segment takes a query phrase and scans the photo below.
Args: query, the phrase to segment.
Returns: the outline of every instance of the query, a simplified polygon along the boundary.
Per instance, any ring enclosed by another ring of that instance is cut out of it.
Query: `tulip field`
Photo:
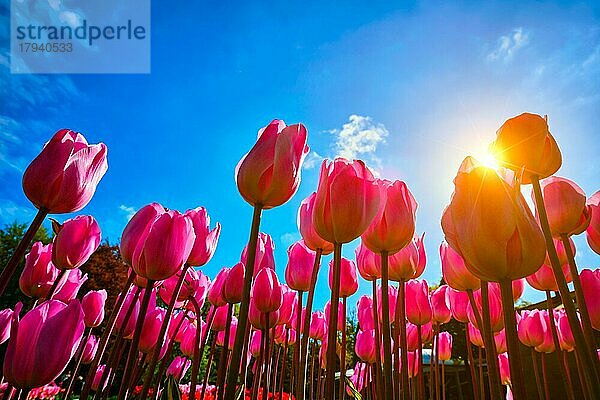
[[[238,244],[243,253],[213,277],[204,272],[218,246],[221,227],[201,205],[188,211],[170,209],[168,204],[150,203],[136,211],[125,227],[114,253],[118,267],[106,265],[107,273],[123,280],[99,290],[81,290],[85,280],[96,278],[81,271],[102,245],[100,226],[85,209],[109,171],[107,146],[88,143],[82,134],[64,128],[56,132],[23,172],[22,190],[37,212],[0,274],[0,296],[11,296],[9,282],[14,278],[24,299],[0,312],[2,368],[0,395],[4,399],[97,399],[324,400],[577,399],[600,399],[600,271],[578,267],[573,236],[585,235],[590,249],[600,255],[600,190],[589,198],[575,182],[555,174],[570,160],[561,157],[561,144],[555,141],[546,117],[525,113],[504,121],[489,148],[492,163],[466,156],[454,179],[454,191],[438,221],[446,240],[439,244],[442,282],[426,282],[421,274],[435,267],[427,260],[422,233],[415,231],[419,200],[404,181],[376,177],[364,161],[339,158],[322,161],[318,184],[297,210],[297,228],[302,239],[290,245],[284,274],[276,274],[273,239],[260,226],[274,207],[285,207],[299,187],[303,162],[309,152],[307,128],[301,123],[290,125],[276,119],[260,130],[257,141],[236,167],[235,185],[248,206],[234,229],[246,226],[249,240]],[[314,305],[318,276],[329,278],[328,302],[322,310]],[[545,295],[545,301],[533,305],[519,302],[526,284]],[[48,244],[33,239],[49,218],[54,234]],[[373,290],[351,303],[348,299],[357,292],[361,279]],[[352,242],[358,245],[353,258],[342,257],[342,248]],[[531,188],[531,201],[526,201],[524,189]],[[60,218],[65,213],[78,213],[71,219]]]

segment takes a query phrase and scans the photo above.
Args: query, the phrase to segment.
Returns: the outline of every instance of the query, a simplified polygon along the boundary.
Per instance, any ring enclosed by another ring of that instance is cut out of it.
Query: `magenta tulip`
[[[274,244],[270,235],[260,232],[258,238],[255,261],[254,273],[254,277],[256,277],[259,271],[264,268],[275,269],[274,250]],[[243,249],[240,260],[243,264],[247,266],[247,254],[248,250],[247,245]]]
[[[282,303],[279,309],[279,314],[278,325],[290,325],[292,322],[292,318],[295,314],[296,309],[298,301],[297,300],[297,293],[289,288],[286,284],[281,285],[282,293]]]
[[[86,342],[85,342],[82,354],[81,363],[85,365],[90,364],[95,356],[98,346],[98,339],[95,335],[90,335]]]
[[[19,279],[19,286],[22,292],[29,297],[42,298],[46,298],[50,289],[61,272],[52,264],[52,244],[44,245],[40,242],[33,243],[30,253],[25,256],[25,265],[23,270]]]
[[[93,381],[91,385],[91,389],[94,391],[104,390],[108,383],[108,380],[105,380],[102,388],[100,390],[100,383],[104,374],[105,368],[106,370],[106,365],[99,365],[97,369],[93,379]]]
[[[222,331],[226,329],[228,310],[228,305],[224,305],[216,308],[211,308],[211,311],[209,313],[209,319],[211,318],[210,314],[214,312],[213,322],[210,330],[217,331]]]
[[[315,340],[324,341],[326,337],[327,326],[327,322],[325,314],[321,311],[316,311],[312,313],[311,318],[310,326],[309,337]]]
[[[155,281],[165,280],[179,271],[187,260],[194,244],[195,236],[192,222],[190,218],[175,211],[169,211],[160,215],[150,224],[146,228],[135,249],[132,261],[132,265],[136,273],[142,277]]]
[[[95,327],[101,324],[104,318],[105,312],[104,308],[107,297],[107,291],[103,289],[98,291],[90,291],[83,296],[81,303],[85,316],[84,320],[87,327]]]
[[[139,345],[139,350],[144,353],[150,353],[157,344],[159,333],[163,322],[165,318],[166,310],[160,307],[158,307],[149,311],[146,315],[144,319]],[[163,343],[158,344],[162,347]]]
[[[498,359],[500,375],[501,381],[503,385],[510,385],[511,381],[510,376],[510,367],[508,358],[508,354],[506,352],[502,352],[504,353],[498,354]]]
[[[600,268],[593,271],[588,269],[581,270],[580,276],[581,284],[585,301],[588,308],[592,326],[596,330],[600,330],[600,296],[598,295],[600,292]]]
[[[226,275],[224,283],[222,287],[222,297],[227,303],[234,304],[241,302],[242,298],[243,285],[244,281],[245,270],[245,266],[243,263],[239,262],[229,270],[229,271]]]
[[[519,339],[525,346],[532,347],[536,347],[540,345],[544,342],[546,328],[546,321],[540,311],[536,309],[532,310],[522,310],[521,317],[518,323],[518,335]]]
[[[440,332],[438,336],[438,340],[437,341],[438,347],[436,348],[438,359],[442,361],[446,361],[451,359],[452,353],[452,349],[453,339],[452,335],[448,332]]]
[[[5,355],[3,369],[4,378],[12,385],[17,388],[26,389],[42,386],[49,383],[61,374],[76,351],[82,338],[85,327],[83,309],[78,301],[73,301],[68,305],[52,299],[41,304],[26,314],[19,321],[19,314],[22,307],[20,303],[15,307],[11,329],[11,335]]]
[[[418,278],[424,271],[426,264],[426,255],[424,245],[424,233],[420,236],[416,236],[402,249],[400,251],[389,257],[389,279],[395,281],[405,281]]]
[[[468,318],[469,298],[467,293],[465,292],[458,291],[450,287],[447,292],[448,300],[452,317],[458,321],[464,323],[469,322]]]
[[[74,269],[72,270],[68,270],[66,274],[66,278],[64,278],[62,283],[55,293],[52,298],[67,303],[76,298],[81,287],[88,279],[88,275],[83,273],[80,269]]]
[[[261,312],[266,313],[278,310],[282,303],[282,289],[276,274],[274,270],[269,268],[264,268],[259,271],[254,282],[251,292],[252,299],[255,305]]]
[[[66,129],[60,129],[44,147],[40,153],[28,166],[23,176],[23,189],[28,199],[39,209],[45,209],[54,214],[79,211],[87,205],[93,196],[97,186],[107,169],[107,147],[102,143],[95,145],[89,145],[82,134]]]
[[[129,221],[123,230],[119,247],[121,256],[127,264],[131,266],[135,250],[144,233],[159,216],[166,212],[165,208],[161,205],[157,203],[151,203],[139,209]]]
[[[261,352],[262,348],[261,346],[262,336],[262,332],[259,330],[257,330],[252,333],[249,345],[249,350],[253,357],[257,359],[259,359]]]
[[[354,294],[358,289],[358,282],[357,269],[356,264],[352,261],[346,258],[342,257],[340,267],[340,297],[348,297]],[[332,289],[333,274],[334,264],[334,260],[332,259],[329,265],[329,285],[331,291]]]
[[[306,145],[307,135],[306,128],[301,124],[286,126],[282,120],[273,120],[270,124],[259,131],[257,142],[253,147],[241,160],[236,169],[236,181],[239,192],[246,201],[252,205],[267,209],[275,207],[285,203],[294,195],[300,182],[302,163],[310,148]]]
[[[230,270],[229,268],[225,267],[221,269],[212,282],[208,290],[207,299],[211,304],[217,307],[223,306],[227,303],[223,297],[223,287]]]
[[[11,327],[13,314],[13,310],[9,308],[0,311],[0,344],[6,342],[10,337]]]
[[[187,264],[194,266],[203,266],[211,259],[216,249],[220,234],[221,225],[217,222],[214,229],[210,230],[210,218],[205,208],[203,206],[198,208],[186,211],[185,214],[192,221],[195,238],[192,249],[187,260]]]
[[[310,196],[303,200],[299,209],[297,222],[300,233],[306,246],[310,249],[314,251],[320,250],[324,256],[333,252],[333,244],[323,239],[316,231],[313,222],[313,217],[316,195],[314,191]]]
[[[423,325],[432,320],[432,308],[428,292],[428,286],[425,280],[420,281],[418,280],[411,280],[407,282],[405,291],[406,295],[406,316],[409,321],[416,325]]]
[[[136,288],[127,293],[124,301],[122,306],[117,315],[115,326],[117,329],[112,331],[113,334],[117,334],[118,331],[123,330],[123,337],[128,337],[132,335],[134,331],[140,308],[140,303],[139,296],[135,299],[135,292]],[[134,307],[133,308],[128,320],[124,320],[127,315],[130,307]]]
[[[568,319],[564,310],[559,310],[556,318],[557,324],[557,330],[559,341],[560,346],[563,351],[570,351],[574,350],[575,346],[575,342],[571,328]]]
[[[78,268],[86,262],[94,251],[98,248],[101,240],[101,231],[95,219],[91,216],[78,216],[74,218],[67,220],[60,226],[56,235],[53,240],[52,255],[52,261],[55,266],[61,270],[66,270]]]
[[[288,249],[288,262],[285,271],[285,278],[286,282],[290,288],[297,291],[308,292],[310,288],[315,260],[316,256],[315,252],[307,247],[303,240],[301,240],[291,245]]]
[[[373,329],[376,327],[374,326],[373,299],[369,296],[364,295],[359,298],[357,305],[357,317],[360,329],[365,330]]]
[[[176,382],[179,382],[185,375],[191,364],[191,360],[180,356],[176,356],[171,363],[167,369],[166,374],[174,378]]]
[[[375,331],[372,329],[367,330],[359,330],[356,335],[355,342],[355,352],[358,357],[363,361],[369,364],[374,364],[376,361]]]
[[[451,313],[447,295],[447,290],[450,288],[446,285],[442,285],[431,293],[430,297],[433,321],[441,324],[449,322],[451,317]]]
[[[343,317],[343,313],[341,312],[343,307],[343,303],[340,301],[338,304],[337,326],[337,330],[341,331],[345,328],[346,322],[344,318]],[[327,326],[331,326],[329,325],[330,317],[331,305],[330,301],[328,301],[325,306],[324,310],[326,319],[328,322]]]

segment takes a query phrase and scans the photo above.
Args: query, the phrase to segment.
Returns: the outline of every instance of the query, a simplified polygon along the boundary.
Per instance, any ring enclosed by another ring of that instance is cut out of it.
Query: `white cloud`
[[[314,151],[310,151],[310,152],[305,159],[303,165],[301,166],[305,169],[312,169],[319,166],[322,162],[324,158],[324,157],[318,154],[318,153]]]
[[[63,11],[59,13],[59,18],[61,22],[66,23],[72,27],[76,27],[80,25],[81,23],[81,19],[80,15],[72,11]]]
[[[130,220],[134,215],[136,211],[135,208],[128,206],[124,205],[120,205],[119,208],[121,211],[125,213],[127,220]]]
[[[52,9],[58,11],[61,6],[61,0],[48,0],[48,2],[50,6]]]
[[[379,144],[384,142],[389,133],[383,124],[375,123],[371,117],[352,114],[349,118],[349,122],[345,123],[341,130],[336,129],[329,131],[337,137],[335,145],[336,157],[343,157],[349,159],[359,158],[363,156],[375,153]]]
[[[294,243],[301,239],[301,235],[299,233],[295,232],[289,232],[282,235],[281,234],[280,240],[286,250],[290,246]]]
[[[509,62],[517,51],[528,43],[528,34],[524,32],[522,28],[520,27],[514,29],[512,32],[506,35],[502,35],[498,40],[498,46],[487,55],[488,61],[500,61]]]

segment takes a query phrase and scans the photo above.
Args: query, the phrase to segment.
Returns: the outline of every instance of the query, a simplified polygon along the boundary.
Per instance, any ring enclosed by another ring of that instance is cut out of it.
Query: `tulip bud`
[[[88,279],[88,275],[83,273],[80,269],[67,270],[66,279],[64,277],[62,283],[54,294],[52,298],[63,302],[67,303],[76,298],[81,287]]]
[[[502,309],[501,294],[498,286],[488,285],[489,295],[489,310],[492,332],[498,332],[504,328],[504,323]],[[473,292],[476,305],[480,316],[482,315],[482,301],[481,290]],[[479,329],[475,315],[472,307],[469,305],[467,312],[469,320],[472,323]]]
[[[288,262],[285,271],[285,278],[286,282],[290,288],[297,291],[308,292],[310,289],[316,255],[314,251],[310,250],[302,240],[301,240],[291,245],[288,249]]]
[[[117,329],[111,332],[116,335],[119,331],[123,331],[123,337],[128,337],[133,335],[134,331],[140,308],[139,293],[142,290],[136,289],[127,293],[124,301],[116,319],[115,326]],[[131,312],[128,310],[133,307]]]
[[[544,323],[542,326],[545,328],[543,332],[543,342],[539,345],[535,347],[536,351],[545,353],[549,354],[555,351],[555,347],[552,333],[550,325],[550,313],[545,310],[540,311],[542,319],[543,319]],[[554,311],[551,313],[554,314]],[[554,318],[554,316],[551,317]]]
[[[262,338],[262,332],[258,330],[252,333],[250,342],[249,346],[249,350],[253,357],[257,359],[259,359],[261,352],[262,348],[261,344]]]
[[[472,344],[480,348],[484,348],[484,345],[481,332],[470,322],[469,322],[467,327],[469,335],[470,340]]]
[[[97,186],[107,169],[107,147],[102,143],[95,145],[89,145],[82,134],[66,129],[61,129],[55,133],[51,140],[46,144],[40,153],[30,164],[24,173],[22,182],[25,195],[37,208],[44,209],[53,214],[67,213],[79,211],[87,205],[93,196]]]
[[[340,331],[345,329],[346,322],[344,318],[344,316],[342,312],[343,308],[343,303],[340,301],[338,304],[337,325],[337,330],[341,330]],[[331,320],[330,319],[330,313],[331,305],[330,301],[328,301],[325,306],[325,316],[327,321]],[[327,326],[330,326],[328,322]]]
[[[91,389],[96,392],[99,391],[99,386],[105,371],[106,365],[102,364],[104,365],[99,365],[94,376],[91,386]],[[107,384],[108,384],[108,380],[105,380],[103,386],[100,390],[104,390],[105,389]]]
[[[357,317],[359,325],[362,330],[367,330],[375,328],[374,323],[374,318],[373,301],[371,297],[364,295],[359,298],[357,305]]]
[[[321,238],[332,243],[346,243],[353,240],[365,232],[378,213],[380,201],[380,191],[373,175],[361,160],[349,161],[342,158],[337,158],[332,162],[324,161],[321,168],[319,182],[315,200],[315,207],[313,215],[313,222],[315,229]]]
[[[458,291],[477,290],[481,284],[480,280],[469,271],[466,266],[464,260],[461,255],[449,246],[447,242],[442,242],[440,249],[440,255],[442,268],[442,272],[444,280],[451,288]]]
[[[214,313],[213,321],[212,323],[211,330],[216,331],[222,331],[226,329],[228,314],[229,313],[227,304],[216,308],[211,308],[209,314]],[[210,315],[209,318],[210,320]]]
[[[498,354],[498,359],[500,375],[501,381],[503,385],[510,385],[511,381],[510,374],[510,367],[509,362],[508,355],[506,352],[502,352],[504,353]]]
[[[201,266],[206,264],[212,257],[216,249],[220,233],[221,227],[219,223],[210,231],[210,218],[205,208],[201,207],[195,209],[186,211],[185,215],[192,221],[195,238],[193,246],[187,261],[188,264],[194,266]]]
[[[92,362],[97,350],[99,342],[97,337],[91,334],[84,344],[83,352],[82,354],[81,363],[85,365],[89,364]]]
[[[376,361],[375,331],[373,329],[365,330],[359,330],[356,336],[355,343],[355,350],[356,354],[360,359],[369,364],[374,364]]]
[[[166,314],[166,310],[160,307],[157,307],[146,314],[142,327],[139,345],[139,350],[144,353],[148,353],[152,351],[157,344],[159,333]],[[162,348],[162,343],[159,344]]]
[[[259,271],[254,282],[251,292],[252,299],[255,305],[261,312],[266,313],[273,312],[279,309],[282,303],[282,292],[280,283],[274,270],[268,268],[264,268]]]
[[[447,361],[451,358],[453,338],[449,332],[443,332],[439,333],[437,342],[438,346],[436,350],[439,360],[443,361]]]
[[[9,308],[0,311],[0,345],[6,341],[10,338],[10,334],[13,315],[13,310]]]
[[[245,270],[245,266],[240,262],[230,269],[226,276],[225,281],[222,287],[222,296],[224,300],[228,303],[233,304],[240,303],[242,299],[242,295],[244,280]]]
[[[370,250],[361,242],[355,251],[356,257],[357,267],[360,274],[362,278],[368,281],[372,281],[381,278],[381,267],[380,263],[381,257]]]
[[[91,216],[78,216],[64,222],[53,240],[52,255],[52,261],[55,266],[61,270],[78,268],[86,262],[94,251],[98,248],[101,238],[101,234],[100,229],[95,219]]]
[[[297,304],[297,296],[296,292],[292,291],[289,287],[285,285],[281,285],[282,293],[282,303],[279,309],[279,314],[278,325],[289,325],[292,321],[292,317],[295,313]]]
[[[453,318],[460,322],[465,323],[469,321],[468,318],[469,298],[467,293],[465,292],[458,291],[450,287],[447,292],[450,309]]]
[[[404,182],[398,180],[393,182],[386,180],[382,180],[378,179],[376,182],[379,189],[379,209],[373,221],[362,235],[362,239],[365,245],[371,250],[376,253],[386,252],[393,254],[401,250],[409,243],[413,236],[415,227],[417,204],[413,196]]]
[[[311,318],[309,334],[309,337],[315,340],[324,341],[326,337],[327,323],[325,314],[321,311],[316,311],[312,313]]]
[[[81,304],[85,315],[84,320],[87,327],[95,327],[101,324],[104,318],[105,312],[104,308],[107,297],[107,292],[103,289],[99,291],[91,291],[84,295],[81,301]]]
[[[179,271],[187,260],[194,244],[195,236],[192,222],[188,217],[176,211],[168,211],[157,217],[151,225],[147,226],[138,243],[133,255],[132,264],[136,274],[149,280],[158,281],[167,279]]]
[[[430,302],[428,291],[428,286],[426,281],[411,280],[406,283],[405,293],[406,301],[406,316],[409,321],[416,325],[423,325],[432,320],[432,308]]]
[[[167,369],[166,374],[174,378],[176,382],[179,382],[185,375],[191,364],[191,360],[180,356],[176,356],[171,363]]]
[[[301,124],[286,126],[282,120],[273,120],[270,124],[259,131],[257,142],[251,150],[242,159],[236,168],[236,181],[239,192],[246,201],[254,206],[260,206],[264,209],[272,208],[285,203],[296,193],[300,180],[302,163],[310,148],[306,145],[307,133],[306,128]]]
[[[42,298],[46,298],[54,282],[58,278],[60,271],[52,264],[52,244],[44,245],[40,242],[33,243],[30,253],[25,256],[25,265],[23,270],[19,279],[19,286],[22,292],[29,297]]]
[[[316,196],[316,192],[313,192],[310,196],[303,200],[300,206],[298,214],[298,227],[306,247],[314,251],[321,250],[322,255],[326,255],[333,252],[333,244],[321,238],[315,229],[313,222],[313,216]]]
[[[30,389],[48,384],[61,374],[76,351],[83,335],[84,327],[84,317],[82,308],[78,301],[73,301],[67,305],[57,300],[48,300],[27,313],[19,321],[19,315],[22,306],[19,302],[15,309],[11,329],[11,335],[5,355],[3,369],[4,378],[14,387],[22,389]]]
[[[575,342],[571,328],[569,323],[568,318],[564,310],[559,310],[557,318],[557,328],[560,346],[563,351],[570,351],[574,350],[575,346]]]
[[[589,245],[592,250],[598,254],[600,254],[600,191],[598,191],[589,198],[587,202],[591,212],[591,218],[590,223],[586,231],[587,240]]]
[[[340,297],[348,297],[354,294],[358,289],[358,281],[356,264],[352,261],[346,258],[342,257],[340,267],[340,292],[339,290]],[[332,290],[333,284],[334,259],[331,259],[329,266],[329,284],[330,290]]]
[[[518,325],[517,331],[519,339],[525,346],[531,347],[535,347],[543,343],[544,339],[544,332],[546,328],[545,324],[546,322],[539,310],[535,309],[533,310],[523,310]]]
[[[123,231],[119,247],[121,256],[126,263],[131,266],[134,252],[143,234],[156,219],[160,215],[166,212],[163,206],[157,203],[151,203],[139,209],[129,221]]]
[[[600,330],[600,296],[597,294],[600,293],[600,269],[593,270],[585,269],[580,272],[580,277],[583,294],[590,317],[592,327],[596,330]]]
[[[229,268],[225,267],[218,273],[210,286],[208,290],[207,298],[210,304],[217,307],[223,306],[227,303],[223,297],[223,287],[230,270]]]
[[[416,236],[402,249],[389,257],[389,279],[398,282],[418,278],[424,271],[426,264],[426,255],[423,241],[425,233],[420,236]]]
[[[455,179],[455,189],[450,205],[445,212],[445,220],[452,219],[452,224],[445,223],[441,224],[449,244],[463,256],[467,268],[476,276],[483,280],[492,281],[515,280],[531,275],[539,268],[545,257],[545,242],[544,237],[526,202],[517,187],[512,186],[493,170],[477,164],[469,157],[464,160]]]
[[[275,269],[274,252],[274,244],[270,235],[260,232],[258,237],[255,260],[254,277],[255,278],[261,269],[266,268]],[[247,265],[247,258],[248,246],[246,245],[242,252],[240,260],[245,265]]]
[[[530,183],[532,175],[536,175],[541,179],[552,175],[560,168],[562,161],[561,154],[555,140],[549,131],[547,119],[535,114],[525,113],[506,120],[497,132],[497,137],[490,147],[491,151],[502,165],[513,170],[522,175],[521,182],[525,184]]]
[[[449,287],[446,285],[442,285],[431,293],[430,299],[431,303],[432,315],[433,321],[441,324],[449,322],[451,317],[450,307],[448,301],[447,295],[447,291]]]
[[[590,207],[586,205],[586,196],[583,190],[573,181],[563,178],[552,176],[541,181],[541,187],[543,195],[543,201],[546,208],[549,225],[553,236],[559,238],[565,235],[569,236],[579,234],[586,230],[591,221],[591,212]],[[534,203],[537,201],[532,193]]]
[[[254,328],[262,330],[265,329],[270,329],[276,326],[279,318],[279,311],[269,312],[268,315],[268,322],[267,319],[267,313],[261,311],[256,305],[253,299],[251,298],[248,317],[249,321]]]

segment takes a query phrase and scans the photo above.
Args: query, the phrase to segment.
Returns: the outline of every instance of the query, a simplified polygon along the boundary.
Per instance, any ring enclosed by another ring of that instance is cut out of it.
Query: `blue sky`
[[[82,212],[96,216],[108,240],[116,242],[132,211],[154,200],[181,211],[203,205],[224,228],[214,260],[203,269],[212,277],[220,267],[235,264],[248,236],[251,209],[237,193],[233,171],[241,156],[253,145],[257,130],[276,117],[291,123],[302,122],[308,127],[311,150],[298,194],[284,206],[264,212],[262,230],[272,235],[276,245],[277,271],[283,276],[287,247],[297,239],[296,214],[300,201],[316,188],[320,159],[340,155],[362,158],[383,177],[405,180],[419,203],[417,230],[426,233],[428,264],[424,277],[435,284],[441,276],[438,248],[442,235],[438,220],[453,188],[452,179],[464,155],[481,153],[505,119],[525,111],[549,115],[550,128],[563,152],[564,162],[559,174],[577,181],[589,196],[600,188],[600,5],[591,3],[496,2],[492,3],[402,2],[403,7],[390,3],[346,1],[344,7],[308,1],[301,5],[276,1],[235,6],[212,2],[152,2],[152,72],[148,75],[10,75],[8,47],[9,2],[0,1],[0,223],[28,222],[35,212],[22,193],[20,182],[22,172],[55,130],[65,127],[82,132],[92,144],[102,140],[109,147],[109,169],[92,201]],[[599,258],[586,247],[582,236],[577,238],[579,267],[597,267]],[[316,305],[321,308],[327,299],[326,266],[319,279]],[[353,304],[370,286],[363,281],[358,293],[349,302]],[[528,288],[525,298],[539,301],[540,294]],[[346,255],[352,256],[356,242],[346,246]]]

